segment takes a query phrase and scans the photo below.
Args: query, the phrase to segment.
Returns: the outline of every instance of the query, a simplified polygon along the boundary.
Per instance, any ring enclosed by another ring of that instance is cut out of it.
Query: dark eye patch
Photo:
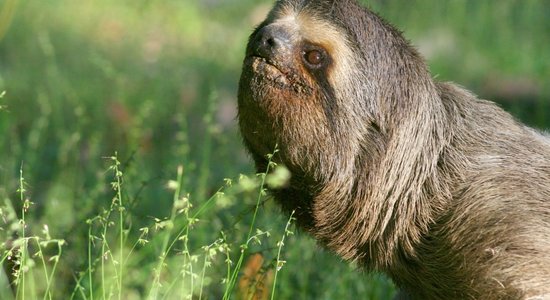
[[[327,119],[330,128],[335,131],[336,127],[337,102],[335,100],[335,92],[328,79],[328,74],[332,59],[330,55],[326,49],[318,45],[305,42],[301,48],[301,57],[305,68],[317,85],[317,90],[319,93],[320,101]]]

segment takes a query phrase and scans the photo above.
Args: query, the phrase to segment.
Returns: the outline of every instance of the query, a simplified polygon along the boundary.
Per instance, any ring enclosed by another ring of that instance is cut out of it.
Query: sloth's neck
[[[401,257],[415,257],[418,246],[429,230],[433,221],[449,200],[449,193],[446,183],[439,179],[448,177],[444,173],[440,159],[448,145],[451,137],[449,116],[434,86],[426,84],[431,90],[412,95],[404,109],[410,110],[409,114],[403,113],[390,132],[385,136],[371,132],[360,152],[355,156],[354,169],[341,171],[347,175],[329,180],[313,197],[312,218],[314,222],[314,234],[322,243],[345,259],[358,261],[369,269],[386,270]]]

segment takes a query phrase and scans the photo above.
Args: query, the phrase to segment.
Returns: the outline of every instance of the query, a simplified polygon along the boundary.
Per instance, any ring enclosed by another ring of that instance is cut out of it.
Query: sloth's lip
[[[309,93],[313,89],[296,74],[293,68],[278,64],[269,59],[256,55],[250,55],[245,58],[244,64],[251,74],[261,80],[268,83],[273,88],[281,90],[287,90],[291,89],[294,93]]]
[[[271,60],[266,58],[259,55],[252,55],[247,58],[254,60],[257,60],[261,62],[269,65],[275,68],[280,72],[283,73],[283,72],[279,66]]]
[[[255,73],[260,74],[266,78],[280,84],[286,85],[289,84],[288,75],[282,68],[272,61],[260,56],[253,55],[248,57],[247,58],[248,62],[251,67],[251,70]]]

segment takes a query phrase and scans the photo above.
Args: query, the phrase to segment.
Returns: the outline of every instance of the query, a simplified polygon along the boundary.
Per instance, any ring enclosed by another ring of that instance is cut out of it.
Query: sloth
[[[259,172],[264,172],[270,161],[265,157],[277,147],[273,160],[287,167],[291,175],[287,185],[270,191],[285,213],[295,212],[296,222],[322,245],[344,259],[355,262],[366,270],[386,273],[400,290],[398,297],[406,299],[550,299],[550,138],[522,124],[492,102],[479,99],[472,93],[452,83],[435,81],[422,57],[398,31],[376,14],[352,0],[282,0],[277,2],[265,20],[251,34],[246,51],[238,93],[238,122],[243,141]]]

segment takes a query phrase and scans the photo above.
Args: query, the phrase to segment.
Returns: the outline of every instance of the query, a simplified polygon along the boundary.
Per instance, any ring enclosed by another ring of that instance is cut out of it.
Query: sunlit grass
[[[199,207],[195,210],[189,200],[190,195],[182,195],[183,166],[177,167],[177,178],[167,182],[167,187],[174,192],[172,212],[168,219],[154,219],[150,227],[139,228],[140,236],[134,241],[128,240],[128,233],[133,229],[126,224],[131,224],[134,217],[125,213],[122,189],[124,178],[120,162],[116,154],[108,159],[112,163],[107,169],[113,173],[111,187],[113,192],[111,204],[100,214],[88,220],[87,270],[81,272],[70,298],[97,299],[126,299],[127,287],[136,284],[149,288],[147,299],[191,299],[198,295],[199,299],[212,297],[205,289],[217,283],[227,299],[234,297],[237,282],[246,255],[253,245],[261,245],[261,240],[270,237],[269,231],[263,231],[256,227],[255,220],[261,214],[260,205],[265,195],[265,179],[273,181],[266,172],[253,177],[240,176],[235,185],[232,180],[227,179],[225,185]],[[20,233],[17,239],[4,242],[0,247],[1,263],[7,260],[13,262],[13,276],[14,299],[55,299],[52,289],[56,281],[55,273],[59,262],[66,258],[61,255],[67,244],[62,240],[52,239],[47,224],[43,228],[43,237],[27,235],[25,219],[32,215],[32,203],[27,196],[26,183],[21,167],[18,192],[22,205],[21,218],[16,217],[10,206],[2,206],[1,214],[5,221],[9,220],[16,231]],[[226,197],[236,197],[243,193],[253,193],[257,190],[254,214],[247,230],[248,234],[239,246],[233,246],[227,240],[227,235],[220,231],[219,237],[209,244],[196,249],[190,249],[189,245],[193,238],[193,231],[200,219],[215,203]],[[125,274],[132,271],[127,263],[139,252],[147,253],[149,266],[140,265],[153,271],[142,282],[131,281]],[[217,282],[205,282],[214,263],[225,265],[228,273]],[[278,270],[283,266],[280,258],[284,237],[289,234],[290,220],[284,229],[283,238],[279,243],[277,259],[272,267]],[[45,279],[45,286],[36,286],[36,276],[41,270]],[[151,242],[158,239],[162,240],[159,254]],[[231,258],[238,254],[238,263],[234,265]],[[36,246],[35,252],[31,257],[29,250],[31,246]],[[175,227],[179,220],[183,220],[183,228]],[[50,244],[58,245],[56,249],[49,249]],[[174,261],[180,262],[173,269]],[[269,163],[270,168],[275,167],[274,163]],[[48,254],[42,250],[49,248]],[[41,263],[36,265],[35,258]]]

